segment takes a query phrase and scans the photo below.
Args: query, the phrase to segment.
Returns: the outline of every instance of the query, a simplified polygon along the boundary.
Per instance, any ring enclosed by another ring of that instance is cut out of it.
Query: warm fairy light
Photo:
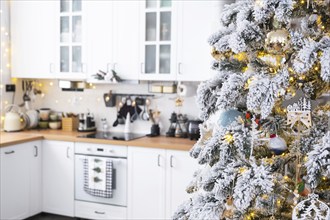
[[[290,67],[288,68],[289,72],[292,72],[290,73],[294,72],[293,68]]]
[[[246,168],[245,167],[241,167],[240,169],[239,167],[239,173],[241,174],[245,172],[246,170]]]
[[[59,101],[57,100],[55,100],[55,102],[57,105]]]
[[[261,197],[265,200],[269,198],[270,197],[266,194],[265,194]]]
[[[106,95],[105,100],[107,103],[110,99],[110,97],[108,96],[107,97]]]
[[[290,179],[289,178],[286,174],[284,177],[285,182],[286,181]]]
[[[80,100],[84,99],[80,96],[79,99]]]
[[[294,77],[291,76],[289,79],[290,82],[293,82],[294,81]]]
[[[255,214],[254,212],[251,212],[250,215],[252,218],[256,215]]]
[[[8,47],[7,49],[6,47],[5,52],[8,53],[9,51]]]
[[[41,97],[44,98],[45,96],[44,92],[43,94],[42,92]]]
[[[7,68],[10,68],[10,64],[8,62],[6,65]]]
[[[25,120],[22,118],[20,118],[20,122],[23,122]]]
[[[1,116],[1,121],[4,121],[5,117],[3,116]]]
[[[3,84],[0,84],[0,89],[4,88],[3,87]]]
[[[16,78],[11,78],[11,82],[14,84],[17,83],[18,79]]]
[[[101,99],[99,97],[96,99],[98,103],[99,101],[100,103]]]
[[[283,157],[287,155],[286,154],[285,152],[280,155],[283,156]]]
[[[324,175],[322,178],[323,181],[326,181],[327,179],[326,175],[325,177]]]
[[[306,2],[303,0],[301,0],[300,3],[303,4]]]
[[[319,69],[317,66],[313,69],[316,71],[320,70]]]
[[[50,82],[49,85],[52,86],[53,86],[53,82]]]
[[[96,89],[96,86],[95,85],[91,88]]]
[[[38,86],[41,87],[44,85],[41,83],[39,83]]]
[[[295,96],[296,93],[294,92],[293,91],[292,96]]]
[[[308,156],[306,156],[303,158],[304,162],[307,162],[308,160]]]
[[[5,105],[8,105],[8,101],[6,99],[4,102]]]
[[[281,204],[281,200],[277,200],[277,202],[276,202],[279,207]]]
[[[227,142],[228,143],[232,143],[234,139],[233,135],[229,133],[227,133],[224,137]]]
[[[324,24],[323,26],[322,24],[321,29],[324,30],[325,28]]]

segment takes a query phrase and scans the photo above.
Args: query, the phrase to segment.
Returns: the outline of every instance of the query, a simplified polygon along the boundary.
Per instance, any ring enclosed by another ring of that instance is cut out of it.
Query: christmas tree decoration
[[[223,111],[220,113],[218,122],[219,126],[226,127],[235,121],[240,117],[243,117],[244,114],[243,113],[239,111],[234,109],[229,109],[231,110],[227,110]]]
[[[215,73],[212,78],[200,84],[197,91],[197,103],[200,108],[200,116],[203,121],[200,138],[189,153],[201,166],[194,176],[187,189],[192,196],[181,205],[173,215],[174,220],[214,219],[225,220],[263,220],[267,219],[288,220],[329,220],[330,188],[330,103],[327,98],[330,91],[330,9],[329,0],[241,0],[225,6],[221,12],[220,25],[217,31],[209,37],[208,41],[212,49],[213,62],[211,68]]]
[[[296,95],[291,99],[284,101],[282,105],[287,108],[287,124],[292,128],[297,122],[301,122],[303,124],[309,129],[312,125],[311,113],[312,109],[314,109],[316,104],[315,101],[309,99],[300,88],[296,93]]]
[[[270,136],[269,145],[269,149],[275,153],[276,155],[280,155],[281,154],[287,150],[287,146],[286,141],[282,138],[278,136],[275,134],[271,134]]]
[[[267,37],[265,43],[265,47],[268,52],[268,53],[275,54],[282,54],[286,52],[289,48],[290,44],[290,37],[289,32],[285,29],[281,29],[273,31],[272,31],[267,34]]]
[[[292,220],[306,220],[310,219],[321,220],[329,220],[330,218],[330,209],[327,205],[327,204],[317,199],[320,197],[318,195],[313,193],[308,196],[308,199],[302,201],[296,205],[293,210],[292,216]]]

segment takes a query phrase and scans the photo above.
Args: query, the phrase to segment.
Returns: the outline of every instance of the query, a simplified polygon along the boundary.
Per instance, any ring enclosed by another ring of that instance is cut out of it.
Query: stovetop
[[[110,132],[95,132],[95,133],[78,136],[80,138],[90,138],[99,139],[116,140],[120,140],[127,141],[139,138],[146,136],[145,134],[131,133]]]

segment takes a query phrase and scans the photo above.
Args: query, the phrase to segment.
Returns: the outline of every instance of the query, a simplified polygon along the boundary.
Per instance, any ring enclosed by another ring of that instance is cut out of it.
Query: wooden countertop
[[[153,148],[157,148],[179,150],[190,150],[197,141],[188,139],[167,137],[163,136],[153,137],[145,137],[136,139],[129,141],[111,140],[97,139],[87,138],[83,138],[77,137],[87,133],[72,132],[68,132],[60,130],[29,130],[31,131],[13,132],[12,133],[2,132],[0,134],[0,147],[3,147],[30,141],[43,139],[50,140],[91,143],[108,144],[116,145],[133,146]]]

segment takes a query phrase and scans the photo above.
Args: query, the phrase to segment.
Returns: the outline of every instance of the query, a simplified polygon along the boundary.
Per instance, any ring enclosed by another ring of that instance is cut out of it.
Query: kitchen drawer
[[[106,205],[102,204],[85,202],[81,201],[75,201],[75,217],[91,219],[127,219],[127,208],[125,207]]]

